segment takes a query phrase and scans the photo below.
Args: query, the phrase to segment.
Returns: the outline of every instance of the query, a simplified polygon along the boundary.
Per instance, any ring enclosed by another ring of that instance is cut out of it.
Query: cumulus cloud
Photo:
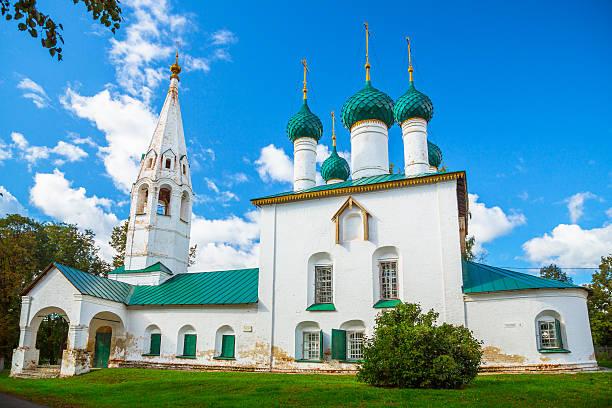
[[[261,149],[260,156],[255,162],[257,171],[261,179],[266,182],[269,181],[277,181],[290,183],[293,182],[293,164],[292,160],[285,152],[282,148],[278,148],[271,144]]]
[[[612,253],[612,224],[605,225],[600,228],[584,229],[577,225],[559,224],[550,233],[546,233],[539,237],[535,237],[523,244],[522,248],[528,260],[540,264],[554,263],[568,267],[595,267],[599,265],[601,256],[605,256]]]
[[[570,216],[570,222],[575,223],[584,215],[584,204],[587,199],[596,199],[598,198],[594,193],[588,192],[583,192],[577,193],[570,197],[565,200],[567,203]]]
[[[228,30],[224,29],[220,30],[214,32],[211,36],[213,46],[214,45],[224,45],[236,43],[238,40],[237,36],[232,32]]]
[[[116,187],[125,193],[129,193],[132,184],[137,176],[141,154],[144,154],[155,127],[156,118],[147,105],[135,98],[125,95],[112,96],[107,89],[91,97],[81,95],[69,88],[61,99],[62,105],[80,117],[92,121],[95,126],[105,134],[107,145],[99,148],[99,154],[104,163],[106,171],[113,181]]]
[[[469,222],[469,233],[475,237],[475,252],[481,254],[486,252],[482,246],[482,244],[490,242],[499,237],[508,234],[515,228],[526,223],[526,218],[523,214],[514,212],[507,215],[499,206],[487,207],[485,203],[478,202],[479,196],[476,194],[468,194],[469,202],[469,209],[472,216]]]
[[[612,207],[611,207],[607,210],[606,209],[605,215],[606,213],[607,217],[612,218]]]
[[[96,234],[96,243],[101,249],[101,255],[107,260],[111,259],[114,252],[108,243],[114,226],[119,225],[119,219],[110,210],[112,204],[111,200],[93,195],[88,196],[86,189],[82,187],[74,188],[71,181],[67,180],[64,173],[56,169],[51,173],[37,173],[34,178],[34,185],[30,191],[30,200],[33,205],[38,208],[46,215],[56,220],[77,225],[82,229],[90,229]]]
[[[72,162],[78,161],[88,156],[87,152],[73,144],[62,141],[59,141],[56,146],[52,148],[45,146],[34,146],[29,144],[29,143],[22,133],[12,132],[11,137],[14,148],[20,151],[21,157],[31,164],[35,163],[40,159],[47,159],[53,154],[61,157],[55,159],[54,163],[57,165],[61,165],[67,161]]]
[[[207,219],[194,214],[192,218],[191,245],[197,244],[198,248],[195,265],[190,270],[195,271],[205,271],[236,268],[254,267],[258,265],[259,248],[260,216],[260,211],[251,211],[240,217],[233,215],[223,219]]]
[[[4,160],[12,158],[12,152],[11,147],[7,145],[0,139],[0,163]]]
[[[22,95],[24,98],[31,99],[34,104],[39,108],[44,108],[49,106],[49,98],[44,90],[41,85],[30,79],[26,77],[21,80],[17,85],[17,88],[25,92]]]
[[[27,211],[19,202],[4,186],[0,186],[0,217],[3,217],[8,214],[16,214],[27,215]]]

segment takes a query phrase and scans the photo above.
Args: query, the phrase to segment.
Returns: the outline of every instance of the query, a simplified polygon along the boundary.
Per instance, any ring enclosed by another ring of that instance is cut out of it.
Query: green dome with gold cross
[[[429,97],[416,89],[412,80],[411,82],[408,91],[397,100],[394,107],[394,111],[395,121],[401,126],[406,120],[414,118],[421,118],[428,122],[433,118],[433,105]]]
[[[321,120],[314,114],[309,109],[306,98],[305,100],[304,98],[302,108],[294,115],[290,119],[287,125],[287,135],[292,142],[300,138],[307,137],[315,139],[318,143],[322,135],[323,131],[323,126]]]
[[[350,168],[348,163],[345,159],[338,155],[335,144],[330,155],[323,163],[321,167],[321,174],[322,178],[326,181],[337,179],[345,181],[349,178],[350,174]]]
[[[440,165],[442,161],[442,153],[440,148],[432,142],[428,141],[428,159],[429,165],[438,168]]]
[[[363,88],[349,98],[343,106],[341,113],[341,118],[344,125],[349,131],[356,123],[366,120],[378,120],[386,124],[388,129],[394,124],[393,109],[394,104],[392,99],[385,93],[373,87],[368,79],[364,88]]]

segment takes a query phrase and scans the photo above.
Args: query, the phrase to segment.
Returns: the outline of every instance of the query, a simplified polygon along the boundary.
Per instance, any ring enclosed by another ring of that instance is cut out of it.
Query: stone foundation
[[[38,364],[39,354],[39,350],[24,346],[14,349],[13,354],[11,369],[11,376],[22,373],[24,370],[36,368]]]
[[[90,371],[90,365],[91,353],[85,349],[68,349],[63,351],[60,375],[62,377],[66,377],[78,375],[86,373]]]

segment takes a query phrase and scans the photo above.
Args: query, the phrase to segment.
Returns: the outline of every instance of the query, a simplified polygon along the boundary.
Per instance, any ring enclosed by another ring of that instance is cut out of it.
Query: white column
[[[60,377],[79,375],[90,371],[90,365],[91,353],[87,349],[87,342],[89,333],[88,326],[71,324],[69,327],[68,336],[68,345],[67,349],[63,351],[60,373]]]
[[[388,133],[388,128],[383,122],[376,120],[369,120],[356,124],[351,130],[351,163],[352,179],[387,174],[389,174]]]
[[[316,186],[316,148],[317,142],[315,139],[307,137],[303,137],[294,141],[294,191],[302,190]]]
[[[424,119],[418,118],[414,118],[406,120],[402,124],[402,131],[404,146],[404,155],[405,165],[404,169],[406,176],[428,173],[433,173],[432,169],[429,164],[427,140],[427,123]]]
[[[31,296],[22,296],[20,320],[20,334],[18,346],[13,352],[11,371],[11,375],[21,373],[23,369],[34,368],[38,363],[39,352],[35,347],[37,328],[31,327],[29,323],[31,319],[30,315],[31,303]]]

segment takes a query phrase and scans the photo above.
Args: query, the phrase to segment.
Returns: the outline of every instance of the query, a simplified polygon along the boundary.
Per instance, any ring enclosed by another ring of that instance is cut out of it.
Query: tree
[[[465,244],[465,251],[462,255],[462,258],[467,261],[485,262],[486,258],[486,251],[483,251],[483,253],[479,254],[474,253],[475,241],[475,236],[471,236],[466,239]]]
[[[424,314],[418,304],[399,303],[394,309],[382,311],[377,317],[373,337],[365,341],[362,348],[363,360],[359,367],[357,379],[375,386],[410,388],[459,388],[476,378],[482,358],[481,343],[473,337],[471,331],[462,326],[455,326],[445,323],[439,326],[434,324],[439,314],[431,310]]]
[[[592,274],[592,283],[586,286],[592,290],[592,294],[588,297],[587,302],[593,340],[595,344],[603,346],[612,346],[612,254],[601,258],[601,263],[598,270]]]
[[[540,277],[546,278],[569,283],[573,283],[573,279],[564,272],[563,272],[561,268],[555,264],[551,264],[541,268],[540,271]]]
[[[20,294],[36,277],[46,267],[53,261],[96,274],[105,275],[111,267],[97,256],[99,249],[94,245],[94,234],[90,231],[80,232],[75,225],[60,223],[40,223],[32,219],[13,214],[0,219],[0,356],[10,356],[12,349],[18,345],[19,332]]]
[[[63,28],[62,23],[56,23],[54,19],[40,11],[37,7],[37,0],[0,0],[0,11],[7,21],[14,20],[17,24],[17,28],[21,31],[27,31],[32,37],[37,38],[40,36],[42,46],[48,49],[51,56],[57,56],[58,61],[62,60],[62,48],[58,46],[58,39],[63,45],[64,41],[62,36]],[[119,6],[119,0],[72,0],[74,4],[82,2],[87,8],[87,12],[92,14],[94,21],[97,20],[103,25],[109,28],[113,34],[120,28],[121,15],[121,9]]]
[[[117,253],[113,257],[113,267],[118,268],[124,265],[125,253],[127,237],[127,231],[129,222],[129,218],[113,229],[109,243],[115,250]],[[194,266],[197,252],[197,243],[195,245],[189,248],[188,262],[188,266]]]

